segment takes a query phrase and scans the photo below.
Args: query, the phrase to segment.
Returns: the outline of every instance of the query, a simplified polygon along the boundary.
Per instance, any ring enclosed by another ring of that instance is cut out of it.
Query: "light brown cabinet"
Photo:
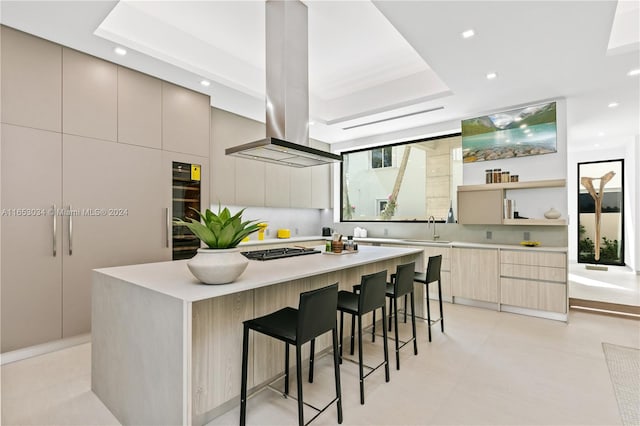
[[[1,30],[2,43],[0,43],[1,71],[1,122],[39,129],[61,132],[62,70],[62,50],[61,46],[2,25]]]
[[[210,101],[209,96],[163,81],[162,86],[162,149],[169,151],[195,155],[203,157],[209,157]]]
[[[63,48],[62,65],[62,80],[63,84],[62,103],[62,129],[63,133],[76,135],[117,142],[117,65],[68,48]]]
[[[499,299],[498,294],[499,268],[498,249],[463,248],[453,247],[451,254],[452,258],[451,265],[451,284],[453,298],[458,297],[494,303],[498,303]]]
[[[566,254],[562,253],[533,251],[501,250],[500,261],[501,304],[564,314],[567,308],[567,285]]]
[[[161,80],[123,67],[118,67],[117,71],[118,75],[118,142],[160,149],[162,148],[162,85]]]
[[[556,226],[566,225],[566,219],[514,219],[504,218],[503,203],[508,190],[513,190],[554,188],[567,186],[565,178],[539,181],[502,183],[458,186],[458,223],[463,224],[493,224],[516,225],[533,225]]]

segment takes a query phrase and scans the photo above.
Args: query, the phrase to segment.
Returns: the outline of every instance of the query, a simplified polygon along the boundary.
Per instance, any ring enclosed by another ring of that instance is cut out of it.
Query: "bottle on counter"
[[[345,247],[346,250],[349,251],[353,251],[354,249],[354,245],[353,236],[347,236],[347,241]]]

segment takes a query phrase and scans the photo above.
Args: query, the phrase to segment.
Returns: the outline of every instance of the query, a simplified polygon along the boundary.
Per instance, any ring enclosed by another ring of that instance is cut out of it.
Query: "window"
[[[364,149],[343,153],[341,197],[342,201],[341,221],[426,221],[432,215],[438,220],[445,221],[451,206],[455,212],[457,208],[456,188],[462,184],[461,134],[455,134],[373,148]]]
[[[392,149],[391,145],[386,147],[371,149],[371,169],[381,168],[392,167]]]

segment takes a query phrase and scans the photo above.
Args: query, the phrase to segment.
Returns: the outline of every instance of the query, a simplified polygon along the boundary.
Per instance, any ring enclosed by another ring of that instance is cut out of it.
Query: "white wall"
[[[577,164],[583,162],[624,159],[624,215],[625,263],[637,273],[640,268],[640,235],[640,210],[638,192],[640,190],[638,170],[640,166],[640,136],[636,136],[625,143],[610,147],[598,149],[587,149],[580,151],[572,151],[568,153],[568,208],[572,219],[569,228],[569,260],[573,262],[577,261],[577,195],[578,187]]]

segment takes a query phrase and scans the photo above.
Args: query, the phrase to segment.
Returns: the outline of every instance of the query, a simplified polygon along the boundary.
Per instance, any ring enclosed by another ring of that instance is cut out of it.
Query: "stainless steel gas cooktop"
[[[251,260],[258,260],[262,261],[305,255],[320,253],[321,252],[312,248],[286,248],[278,248],[263,250],[252,251],[242,252],[244,256]]]

